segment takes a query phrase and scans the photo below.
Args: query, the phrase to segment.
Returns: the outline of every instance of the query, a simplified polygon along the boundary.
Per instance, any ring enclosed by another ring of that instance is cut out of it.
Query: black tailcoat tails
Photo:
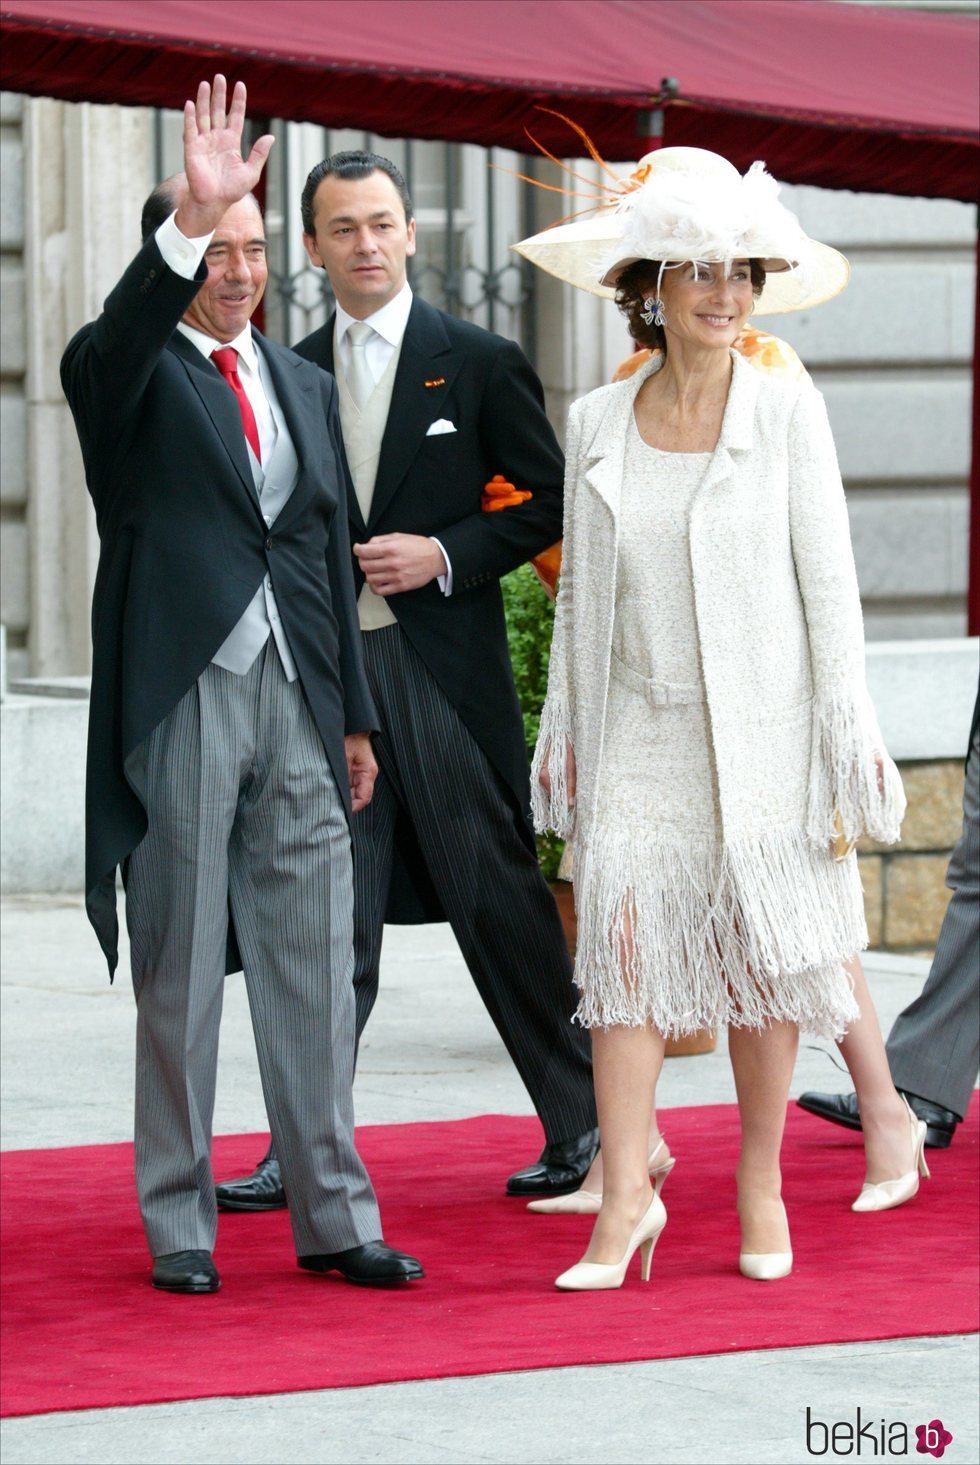
[[[575,1003],[571,965],[554,901],[538,870],[531,824],[528,756],[508,651],[500,578],[559,539],[562,530],[563,458],[545,413],[540,383],[516,344],[438,311],[416,297],[402,342],[368,520],[365,524],[353,493],[347,494],[352,544],[390,533],[433,536],[443,545],[453,571],[452,595],[444,595],[437,581],[387,598],[398,625],[364,634],[368,673],[382,725],[377,745],[381,773],[373,805],[354,821],[355,987],[358,1033],[363,1030],[377,993],[383,921],[450,920],[471,974],[542,1120],[548,1143],[586,1134],[596,1125],[587,1037],[570,1022]],[[482,511],[483,487],[497,473],[533,497],[502,512]],[[298,353],[332,370],[334,320],[296,347]],[[357,591],[364,581],[355,561]]]
[[[353,491],[348,491],[351,543],[392,532],[437,536],[453,564],[453,595],[444,597],[437,583],[391,597],[388,603],[403,631],[513,796],[514,810],[526,844],[535,848],[530,820],[527,752],[508,650],[499,578],[558,540],[562,531],[563,458],[545,411],[540,383],[519,348],[512,342],[439,311],[415,297],[402,345],[368,524],[364,522]],[[397,828],[397,858],[386,920],[407,922],[446,919],[427,884],[410,828],[403,819]],[[481,504],[482,487],[497,473],[533,495],[529,501],[502,512],[484,513]],[[334,319],[294,347],[298,354],[333,372]],[[457,431],[427,436],[429,426],[441,418],[452,422]],[[354,576],[358,594],[364,579],[355,559]]]
[[[92,613],[93,663],[86,792],[86,887],[88,912],[113,971],[119,955],[114,874],[146,833],[146,814],[139,795],[139,751],[146,738],[197,680],[241,616],[265,576],[270,576],[288,642],[338,787],[349,798],[343,735],[376,727],[375,712],[365,681],[346,533],[335,532],[346,516],[346,483],[334,381],[306,361],[255,333],[301,461],[295,489],[271,529],[263,521],[248,459],[238,406],[219,373],[175,328],[208,273],[204,263],[190,282],[168,269],[153,239],[145,244],[106,301],[102,315],[72,338],[62,360],[62,381],[77,427],[102,543]]]

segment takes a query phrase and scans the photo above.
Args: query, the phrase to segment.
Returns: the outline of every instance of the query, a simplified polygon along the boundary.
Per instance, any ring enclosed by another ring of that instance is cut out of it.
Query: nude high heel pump
[[[739,1258],[739,1269],[742,1275],[752,1280],[777,1280],[787,1276],[791,1273],[793,1261],[792,1249],[782,1252],[758,1253],[741,1251]]]
[[[633,1231],[622,1259],[618,1263],[606,1264],[581,1261],[557,1277],[554,1285],[561,1290],[609,1290],[621,1287],[633,1255],[639,1248],[641,1256],[641,1280],[649,1281],[654,1246],[666,1223],[667,1215],[660,1197],[655,1192],[647,1209]]]
[[[740,1253],[739,1262],[739,1270],[743,1276],[756,1280],[776,1280],[787,1276],[792,1272],[793,1256],[792,1250],[787,1252],[761,1253]]]
[[[924,1154],[926,1124],[916,1116],[902,1095],[902,1100],[908,1116],[913,1153],[913,1162],[911,1170],[894,1180],[876,1183],[866,1182],[851,1208],[854,1212],[872,1212],[897,1207],[915,1196],[919,1188],[919,1177],[930,1178],[930,1172]]]
[[[526,1209],[541,1214],[599,1214],[603,1193],[582,1188],[567,1195],[545,1198],[529,1202]],[[661,1137],[648,1158],[649,1174],[657,1195],[661,1194],[665,1182],[675,1163],[675,1158],[668,1156],[664,1161],[660,1157],[662,1152],[666,1153],[665,1141]]]

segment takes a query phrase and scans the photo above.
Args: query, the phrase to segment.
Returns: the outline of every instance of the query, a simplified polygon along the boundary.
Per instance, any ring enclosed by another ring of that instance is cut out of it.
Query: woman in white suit
[[[619,1286],[637,1248],[644,1278],[667,1212],[650,1181],[650,1118],[666,1037],[726,1024],[743,1131],[737,1178],[742,1274],[765,1281],[789,1274],[793,1255],[780,1187],[779,1150],[800,1029],[835,1038],[858,1019],[878,1029],[855,954],[868,943],[853,842],[863,833],[894,842],[905,807],[901,781],[882,744],[864,684],[863,629],[842,487],[823,401],[808,378],[764,377],[731,349],[750,313],[811,307],[845,287],[849,267],[840,254],[807,238],[760,163],[743,176],[716,154],[678,147],[650,154],[597,218],[548,230],[517,247],[545,270],[616,298],[638,343],[660,351],[639,373],[574,403],[568,419],[564,547],[547,697],[535,762],[536,822],[574,840],[579,1020],[591,1029],[603,1168],[585,1182],[603,1193],[586,1256],[556,1280],[566,1291]],[[860,1209],[877,1209],[887,1180],[918,1181],[923,1134],[890,1085],[880,1034],[879,1123]]]

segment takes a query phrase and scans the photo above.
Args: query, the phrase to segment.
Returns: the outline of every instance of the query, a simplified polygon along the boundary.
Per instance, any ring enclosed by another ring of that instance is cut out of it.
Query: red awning
[[[282,0],[267,4],[228,0],[0,0],[3,30],[0,83],[6,89],[71,100],[176,107],[215,69],[248,83],[250,113],[402,136],[524,148],[528,124],[543,143],[566,157],[578,151],[567,128],[533,109],[539,103],[563,110],[586,128],[609,161],[633,161],[645,148],[644,114],[655,103],[662,77],[676,78],[679,97],[665,107],[664,142],[715,147],[743,169],[759,156],[784,180],[860,190],[973,199],[977,188],[978,26],[972,17],[802,0],[431,0]]]

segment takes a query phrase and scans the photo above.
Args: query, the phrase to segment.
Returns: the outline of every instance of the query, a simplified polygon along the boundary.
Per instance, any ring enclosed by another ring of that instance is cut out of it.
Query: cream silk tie
[[[347,328],[347,336],[350,346],[350,362],[347,374],[347,383],[350,394],[359,411],[363,411],[375,388],[375,382],[370,372],[366,357],[367,342],[375,333],[372,327],[365,322],[355,322]]]

